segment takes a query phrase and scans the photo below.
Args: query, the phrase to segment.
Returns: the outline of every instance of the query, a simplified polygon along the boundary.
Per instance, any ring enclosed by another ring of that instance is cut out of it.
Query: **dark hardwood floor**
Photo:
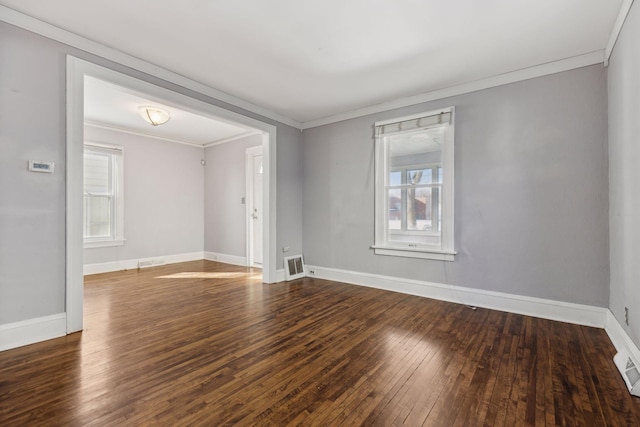
[[[0,353],[0,426],[71,425],[83,426],[176,425],[348,425],[519,426],[523,425],[640,426],[640,400],[629,395],[613,363],[614,349],[603,330],[454,304],[356,286],[308,278],[286,283],[262,285],[260,271],[205,261],[199,261],[147,269],[88,276],[85,281],[85,330],[81,333]]]

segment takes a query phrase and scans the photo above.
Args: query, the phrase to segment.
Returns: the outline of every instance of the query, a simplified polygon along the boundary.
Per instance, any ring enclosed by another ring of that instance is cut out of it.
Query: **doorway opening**
[[[95,79],[124,88],[132,93],[143,94],[149,100],[178,108],[189,113],[241,126],[261,136],[262,162],[262,188],[261,203],[253,204],[262,208],[261,216],[262,230],[260,238],[256,241],[260,248],[254,250],[252,264],[261,259],[263,282],[270,283],[275,281],[276,260],[275,239],[276,224],[275,217],[275,167],[273,167],[275,157],[276,127],[188,96],[68,55],[67,60],[67,155],[66,198],[67,202],[66,239],[66,311],[67,333],[82,330],[83,326],[83,159],[84,152],[85,79]]]
[[[246,202],[247,210],[247,258],[249,266],[262,267],[263,261],[262,243],[263,235],[263,182],[264,168],[263,161],[262,146],[251,147],[246,149],[246,159],[245,163],[246,177],[246,192],[247,198]]]

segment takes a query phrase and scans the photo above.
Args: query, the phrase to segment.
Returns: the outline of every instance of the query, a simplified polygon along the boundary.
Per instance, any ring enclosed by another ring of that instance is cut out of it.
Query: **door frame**
[[[82,225],[83,205],[82,201],[84,122],[84,79],[86,75],[110,82],[131,90],[144,93],[152,100],[172,103],[187,111],[246,126],[259,130],[262,136],[263,158],[263,225],[263,282],[272,283],[276,281],[276,126],[245,116],[148,82],[78,58],[67,54],[66,95],[67,104],[66,167],[66,314],[67,333],[79,331],[83,329],[83,240]]]
[[[263,155],[263,147],[260,145],[246,148],[245,153],[246,192],[245,207],[246,205],[246,254],[247,266],[254,266],[254,254],[253,233],[254,223],[252,220],[252,206],[254,205],[253,194],[254,187],[253,172],[253,157],[257,154]],[[263,182],[263,192],[264,190],[264,180]],[[263,213],[264,211],[264,204],[263,206]]]

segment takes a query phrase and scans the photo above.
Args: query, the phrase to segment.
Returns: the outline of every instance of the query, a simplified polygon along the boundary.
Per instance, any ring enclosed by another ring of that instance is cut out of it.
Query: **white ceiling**
[[[158,0],[100,0],[88,1],[66,0],[0,0],[2,4],[87,38],[144,60],[302,123],[404,97],[419,94],[605,49],[623,0],[439,0],[333,0],[311,1],[289,0],[193,0],[187,3]]]
[[[171,141],[203,146],[227,141],[249,135],[257,131],[242,126],[191,113],[164,102],[158,102],[133,91],[92,77],[85,77],[85,122],[90,125],[112,128],[163,139]],[[165,124],[158,126],[153,126],[143,120],[138,110],[139,106],[154,106],[164,109],[170,113],[170,120]]]

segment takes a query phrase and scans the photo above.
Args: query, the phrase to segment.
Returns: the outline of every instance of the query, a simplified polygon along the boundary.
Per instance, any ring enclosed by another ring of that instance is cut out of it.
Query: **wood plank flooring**
[[[81,333],[0,353],[0,426],[66,425],[75,426],[202,425],[409,426],[640,426],[640,400],[629,395],[612,361],[614,349],[603,330],[453,304],[384,291],[309,278],[272,285],[262,285],[260,271],[205,260],[146,269],[90,276],[85,279],[85,330]]]

